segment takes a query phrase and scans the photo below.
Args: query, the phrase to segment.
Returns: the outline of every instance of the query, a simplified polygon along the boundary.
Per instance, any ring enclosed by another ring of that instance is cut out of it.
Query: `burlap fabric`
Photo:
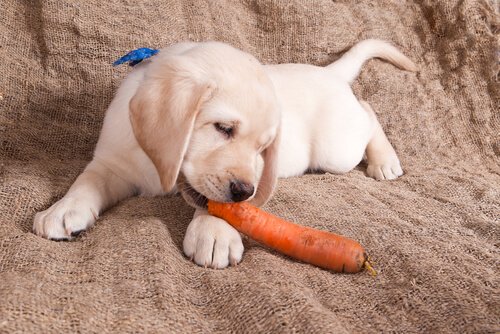
[[[241,333],[318,333],[399,332],[491,333],[500,331],[499,262],[499,94],[497,78],[498,28],[494,2],[466,0],[420,1],[272,1],[268,0],[214,1],[97,1],[93,0],[41,1],[5,0],[0,7],[0,160],[0,332],[5,333],[91,333],[163,332],[192,333],[228,332]],[[340,233],[359,240],[370,252],[380,276],[335,274],[293,261],[246,240],[244,260],[237,268],[214,270],[199,268],[182,255],[182,239],[193,212],[179,197],[129,199],[103,214],[98,224],[74,242],[53,242],[31,234],[32,217],[61,197],[91,158],[106,107],[129,68],[109,66],[116,58],[137,47],[161,47],[180,40],[223,40],[257,56],[263,63],[300,62],[325,65],[359,40],[372,37],[384,39],[395,43],[421,67],[420,74],[405,73],[377,59],[368,63],[354,86],[357,95],[371,103],[399,154],[406,174],[395,182],[378,182],[366,177],[361,168],[346,175],[314,174],[280,181],[278,191],[265,209],[295,222]]]

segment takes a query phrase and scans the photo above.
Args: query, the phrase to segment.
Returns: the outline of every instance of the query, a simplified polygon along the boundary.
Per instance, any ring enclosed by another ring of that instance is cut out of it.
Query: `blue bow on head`
[[[141,48],[131,51],[117,60],[113,63],[113,66],[115,66],[128,62],[130,66],[134,66],[141,62],[141,61],[150,57],[157,54],[160,51],[156,49],[144,48]]]

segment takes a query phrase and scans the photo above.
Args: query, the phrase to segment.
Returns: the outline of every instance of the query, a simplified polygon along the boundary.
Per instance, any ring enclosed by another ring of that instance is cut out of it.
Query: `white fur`
[[[261,77],[258,82],[252,75],[255,63],[241,52],[227,53],[228,49],[220,43],[181,43],[162,50],[157,60],[145,61],[137,66],[122,83],[108,109],[93,160],[75,182],[64,197],[48,209],[35,215],[34,233],[50,239],[71,239],[75,233],[86,229],[95,222],[99,213],[120,200],[134,194],[160,195],[173,189],[163,189],[158,168],[136,139],[129,117],[129,103],[138,90],[154,73],[147,72],[152,62],[169,62],[172,56],[214,57],[220,49],[231,59],[219,59],[224,79],[219,78],[214,100],[208,103],[196,122],[181,170],[196,189],[206,197],[218,199],[224,198],[227,184],[226,176],[213,170],[216,166],[203,167],[199,161],[216,148],[223,156],[216,161],[225,168],[237,160],[239,170],[244,171],[255,186],[271,188],[258,203],[262,204],[270,195],[273,185],[259,184],[259,177],[276,178],[275,172],[264,170],[263,158],[267,153],[266,161],[276,154],[271,148],[273,138],[279,146],[277,176],[288,177],[300,175],[309,169],[322,170],[334,173],[345,173],[356,167],[365,155],[368,163],[367,175],[377,179],[395,179],[403,173],[397,156],[368,104],[357,100],[349,86],[358,74],[363,63],[373,57],[383,58],[406,70],[416,71],[415,65],[395,48],[384,42],[376,40],[368,40],[357,44],[336,62],[324,68],[310,65],[297,64],[267,65],[262,68],[272,83]],[[203,209],[198,207],[184,239],[184,253],[199,265],[220,268],[242,261],[243,247],[239,233],[223,220],[211,216]],[[211,121],[222,118],[237,119],[243,138],[224,139],[212,128]],[[235,74],[224,69],[224,64],[229,60],[234,64],[241,64],[242,71]],[[199,81],[211,70],[210,66],[192,75]],[[231,158],[238,153],[244,154],[244,158]],[[234,90],[245,83],[244,91]],[[196,177],[209,180],[203,184]],[[188,53],[197,48],[203,52]],[[247,65],[250,71],[242,70]]]

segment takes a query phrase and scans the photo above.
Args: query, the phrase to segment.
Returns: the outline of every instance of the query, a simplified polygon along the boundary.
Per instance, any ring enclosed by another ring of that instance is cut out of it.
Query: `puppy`
[[[214,268],[223,268],[242,260],[243,246],[240,234],[223,220],[209,215],[206,210],[207,198],[223,202],[249,201],[258,206],[264,204],[271,195],[278,178],[300,175],[309,169],[346,174],[365,157],[368,165],[367,175],[379,180],[396,178],[403,173],[399,160],[369,105],[356,99],[350,87],[365,61],[373,57],[385,59],[405,70],[416,71],[416,66],[393,46],[378,40],[367,40],[357,44],[337,61],[325,67],[300,64],[262,65],[252,56],[225,44],[216,42],[180,43],[161,50],[158,55],[136,66],[119,88],[107,111],[101,133],[94,153],[94,157],[63,198],[46,210],[35,215],[33,230],[36,234],[53,240],[69,240],[92,225],[103,210],[123,199],[136,194],[157,195],[179,191],[187,202],[196,208],[193,219],[188,226],[183,245],[185,254],[197,264]]]

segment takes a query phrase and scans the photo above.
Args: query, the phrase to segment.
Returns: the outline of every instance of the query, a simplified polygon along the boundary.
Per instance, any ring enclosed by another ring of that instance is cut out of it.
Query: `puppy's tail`
[[[413,72],[418,71],[418,67],[395,47],[385,41],[374,39],[368,39],[358,43],[344,54],[342,57],[335,62],[327,66],[334,74],[351,83],[354,81],[359,74],[362,66],[366,61],[372,58],[380,58],[390,62],[401,69]]]

